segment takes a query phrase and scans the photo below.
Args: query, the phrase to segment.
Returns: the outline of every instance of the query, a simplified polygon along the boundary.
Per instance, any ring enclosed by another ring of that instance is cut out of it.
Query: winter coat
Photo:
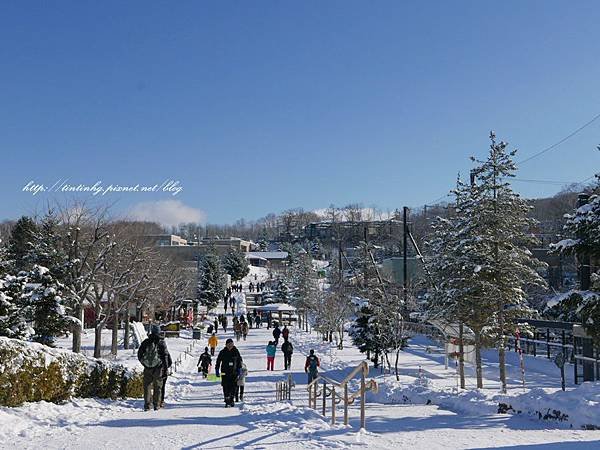
[[[208,346],[210,347],[214,347],[216,348],[218,344],[218,340],[217,336],[210,336],[208,340]]]
[[[215,373],[220,371],[220,373],[226,376],[237,376],[243,360],[240,354],[238,349],[234,346],[231,350],[228,350],[227,347],[223,348],[219,353],[215,366]]]
[[[266,348],[266,352],[268,357],[275,357],[277,348],[276,347],[275,345],[267,345]]]
[[[281,349],[284,354],[292,354],[293,352],[293,346],[290,341],[286,341],[282,344]]]
[[[241,331],[243,334],[247,334],[248,332],[248,324],[245,322],[241,324]]]
[[[246,363],[242,363],[237,382],[238,387],[239,386],[244,386],[245,384],[245,379],[248,374],[248,370],[245,364]]]
[[[161,367],[163,368],[164,376],[166,376],[166,369],[172,366],[172,360],[167,348],[165,341],[157,335],[152,334],[148,338],[143,341],[138,350],[138,360],[141,360],[148,347],[154,342],[157,346],[158,350],[158,354],[161,361]]]
[[[306,358],[305,367],[305,372],[309,371],[313,373],[317,373],[317,368],[320,367],[320,363],[319,358],[315,355],[310,355]],[[314,365],[313,363],[314,360]]]
[[[212,359],[209,353],[205,352],[200,355],[200,357],[197,366],[206,367],[206,368],[210,366],[212,362]]]
[[[281,334],[286,341],[289,337],[289,330],[288,328],[284,328],[281,333]]]
[[[274,339],[278,340],[280,338],[281,334],[281,329],[280,331],[279,327],[275,327],[275,329],[273,331],[273,335]]]

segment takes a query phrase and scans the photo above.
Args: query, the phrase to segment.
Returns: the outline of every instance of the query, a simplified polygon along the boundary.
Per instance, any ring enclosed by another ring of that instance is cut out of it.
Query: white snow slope
[[[196,372],[196,360],[205,344],[196,345],[193,356],[185,359],[180,370],[169,379],[166,409],[144,412],[142,400],[111,401],[91,399],[76,399],[62,405],[47,403],[30,403],[18,408],[0,408],[0,448],[97,449],[127,449],[160,448],[168,449],[271,448],[299,449],[312,448],[445,449],[509,448],[514,449],[600,449],[600,431],[571,430],[565,423],[549,423],[522,416],[496,414],[493,408],[481,409],[465,407],[455,409],[452,404],[392,404],[376,395],[371,399],[383,403],[369,403],[367,410],[367,431],[358,432],[358,406],[351,407],[351,427],[330,424],[330,416],[324,418],[317,412],[307,408],[306,381],[303,370],[304,356],[311,347],[322,357],[324,369],[334,378],[341,379],[344,373],[363,359],[354,347],[339,351],[319,341],[318,336],[292,330],[291,339],[295,346],[292,371],[296,385],[292,394],[292,402],[275,402],[274,383],[284,379],[282,355],[277,353],[274,372],[266,372],[265,349],[271,329],[250,330],[248,340],[236,343],[248,367],[245,402],[236,404],[236,408],[224,408],[220,384],[202,380]],[[410,352],[401,353],[402,381],[407,387],[417,379],[419,365],[432,386],[438,383],[441,389],[455,384],[452,371],[445,371],[438,358],[419,350],[421,346],[415,345]],[[169,347],[177,354],[191,342],[190,338],[167,339]],[[395,383],[388,377],[380,378],[382,393],[391,392],[387,388]],[[220,348],[226,337],[232,337],[230,333],[220,335]],[[129,350],[130,361],[136,360]]]

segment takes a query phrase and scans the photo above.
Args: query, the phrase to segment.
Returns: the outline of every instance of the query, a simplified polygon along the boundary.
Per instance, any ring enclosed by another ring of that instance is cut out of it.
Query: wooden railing
[[[377,393],[378,386],[375,380],[366,381],[366,377],[369,372],[369,367],[366,361],[363,361],[343,380],[339,382],[325,376],[320,375],[307,386],[309,397],[309,406],[316,410],[317,408],[317,399],[322,397],[322,415],[326,417],[327,407],[327,398],[331,397],[331,423],[336,424],[336,405],[343,402],[344,412],[344,425],[349,425],[348,407],[355,402],[356,399],[360,397],[360,427],[366,430],[365,421],[366,390],[370,390]],[[359,390],[350,394],[348,384],[359,372],[361,376]]]
[[[294,385],[291,374],[288,374],[288,377],[286,381],[276,382],[276,401],[291,400],[291,390]]]

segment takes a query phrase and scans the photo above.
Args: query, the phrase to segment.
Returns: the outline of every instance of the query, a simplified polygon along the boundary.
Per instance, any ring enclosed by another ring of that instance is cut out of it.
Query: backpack
[[[161,361],[158,350],[158,346],[155,342],[151,342],[146,348],[143,354],[140,359],[141,364],[146,368],[153,368],[159,366],[161,363]]]

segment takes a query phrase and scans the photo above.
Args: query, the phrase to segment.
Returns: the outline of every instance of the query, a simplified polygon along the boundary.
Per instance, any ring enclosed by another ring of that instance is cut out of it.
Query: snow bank
[[[476,390],[459,391],[455,388],[439,388],[426,378],[401,377],[400,382],[393,379],[380,377],[376,379],[379,385],[378,393],[367,392],[367,401],[388,404],[433,404],[455,412],[472,416],[490,415],[501,413],[524,415],[536,420],[546,420],[565,424],[571,427],[590,429],[600,429],[600,383],[585,383],[566,392],[540,388],[534,388],[518,394],[499,394]]]

